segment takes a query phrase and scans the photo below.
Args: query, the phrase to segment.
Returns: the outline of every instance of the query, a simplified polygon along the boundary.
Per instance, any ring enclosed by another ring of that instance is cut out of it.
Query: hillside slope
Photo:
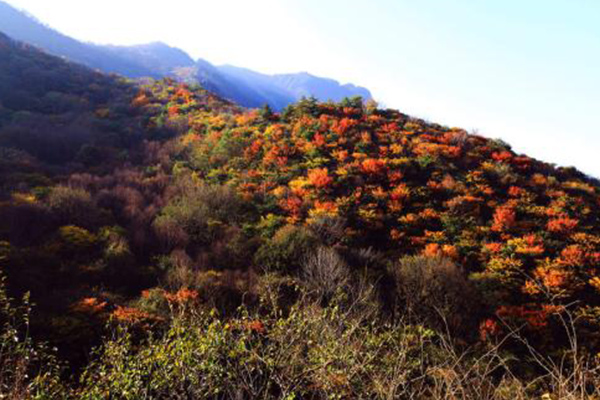
[[[62,170],[110,170],[116,164],[135,157],[134,153],[123,153],[123,149],[130,150],[144,139],[171,135],[172,127],[161,125],[150,131],[142,129],[141,123],[153,114],[142,116],[136,110],[135,100],[139,90],[137,84],[124,78],[105,75],[82,66],[47,54],[30,45],[15,41],[0,32],[0,150],[4,156],[0,159],[3,189],[19,184],[15,179],[25,179],[26,175],[18,176],[18,171],[31,172],[43,167],[47,171],[54,169],[57,174]],[[202,102],[211,104],[212,108],[218,109],[216,97],[202,90]],[[33,173],[28,179],[37,179]],[[227,105],[232,111],[234,106]]]
[[[305,99],[284,114],[265,118],[251,113],[244,120],[226,117],[215,127],[198,124],[202,129],[180,138],[186,147],[189,168],[211,182],[235,186],[245,198],[256,204],[262,217],[279,227],[288,223],[309,225],[322,219],[339,220],[344,228],[338,239],[350,247],[369,247],[381,252],[391,261],[405,254],[445,255],[462,265],[473,281],[485,288],[482,293],[491,309],[518,318],[526,304],[530,313],[543,313],[549,295],[556,301],[582,301],[580,312],[585,314],[600,304],[597,269],[600,259],[600,188],[597,182],[572,169],[557,168],[515,153],[504,143],[469,134],[460,129],[453,129],[411,118],[393,110],[366,109],[358,103],[320,104]]]
[[[397,398],[408,392],[414,398],[444,398],[457,393],[466,398],[532,398],[598,391],[600,379],[594,365],[600,346],[600,184],[574,169],[559,168],[514,152],[508,144],[415,118],[354,99],[324,103],[305,98],[277,114],[268,109],[245,110],[203,89],[168,79],[133,82],[95,72],[0,35],[0,276],[0,336],[2,351],[0,390],[21,377],[14,389],[48,398],[257,398],[327,398],[333,392],[344,398]],[[16,298],[30,291],[36,312],[18,324],[16,315],[27,311],[7,299],[5,287]],[[49,341],[72,368],[61,375],[52,352],[34,346],[29,336]],[[550,373],[539,372],[565,361],[573,359]],[[35,380],[23,375],[25,362]]]
[[[108,137],[108,127],[104,126],[99,115],[103,108],[121,106],[123,102],[127,103],[134,93],[131,85],[121,79],[108,77],[79,65],[67,62],[39,51],[33,47],[16,42],[0,33],[0,146],[7,148],[15,147],[28,153],[42,161],[52,163],[62,163],[74,160],[82,145],[114,140]],[[117,128],[113,128],[109,135],[114,137],[128,128],[124,120],[115,119],[123,123]],[[107,153],[104,158],[110,158]]]

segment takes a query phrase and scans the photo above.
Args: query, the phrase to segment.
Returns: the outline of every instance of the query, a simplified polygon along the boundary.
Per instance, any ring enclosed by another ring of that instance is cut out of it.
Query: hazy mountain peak
[[[163,42],[157,41],[149,43],[130,46],[105,46],[107,50],[120,57],[133,63],[137,63],[147,69],[155,71],[163,75],[170,75],[177,68],[194,66],[194,60],[185,52],[178,48],[170,46]]]
[[[14,39],[34,45],[48,52],[105,72],[118,73],[132,78],[173,76],[186,82],[197,82],[219,95],[246,107],[260,107],[267,104],[278,110],[303,97],[313,96],[322,101],[331,100],[339,101],[343,98],[359,95],[366,99],[373,97],[368,90],[351,84],[342,85],[334,79],[318,77],[305,71],[299,73],[270,75],[231,65],[215,66],[203,59],[194,60],[184,51],[160,41],[130,46],[110,45],[104,46],[80,42],[48,27],[33,17],[0,0],[0,29]]]
[[[69,37],[45,25],[34,17],[23,11],[19,10],[0,0],[0,30],[12,38],[36,46],[51,54],[63,57],[78,63],[107,72],[113,72],[128,76],[158,76],[149,70],[141,66],[107,53],[103,47],[84,43]]]
[[[313,96],[322,101],[332,100],[338,101],[346,97],[361,96],[366,100],[373,97],[367,89],[350,84],[342,85],[337,81],[333,79],[318,77],[305,71],[294,73],[267,75],[249,69],[226,64],[218,67],[221,72],[231,79],[239,80],[252,87],[257,91],[264,94],[265,99],[264,103],[268,103],[276,109],[281,109],[291,102],[296,101],[303,97]]]

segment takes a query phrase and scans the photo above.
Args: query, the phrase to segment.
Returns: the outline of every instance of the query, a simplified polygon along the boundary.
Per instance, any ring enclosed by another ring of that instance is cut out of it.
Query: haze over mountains
[[[373,97],[367,89],[350,84],[342,85],[335,80],[317,77],[307,73],[268,75],[230,65],[216,66],[205,60],[194,60],[184,51],[161,42],[130,46],[98,45],[90,43],[84,43],[69,37],[45,25],[28,14],[0,1],[0,30],[14,39],[34,45],[50,53],[107,73],[115,73],[133,78],[148,77],[157,78],[172,76],[189,83],[199,83],[209,90],[246,107],[260,107],[267,103],[274,109],[279,110],[303,97],[313,96],[322,101],[332,100],[339,101],[345,97],[362,96],[365,100]]]

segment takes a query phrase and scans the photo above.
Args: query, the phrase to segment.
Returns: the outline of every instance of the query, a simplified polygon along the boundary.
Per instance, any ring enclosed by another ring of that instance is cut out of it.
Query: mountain
[[[366,100],[373,97],[368,89],[350,84],[341,85],[340,83],[332,79],[317,77],[305,72],[296,74],[280,74],[273,77],[278,86],[285,89],[294,94],[295,98],[299,100],[299,98],[313,96],[322,101],[332,100],[338,102],[347,97],[352,97],[359,96]]]
[[[597,362],[600,342],[600,184],[572,168],[559,168],[514,152],[508,144],[348,98],[336,104],[305,97],[280,112],[243,109],[196,85],[188,85],[171,78],[136,80],[105,74],[0,35],[0,394],[7,398],[290,399],[360,398],[455,398],[480,399],[587,398],[600,384]],[[225,85],[249,79],[260,96],[280,96],[318,78],[303,75],[299,84],[294,79],[271,77],[229,68],[228,81],[217,67],[204,64],[205,79]],[[137,51],[145,57],[155,52],[182,54],[159,44]]]
[[[131,46],[116,46],[108,45],[103,48],[114,54],[118,57],[141,66],[147,70],[155,72],[163,76],[171,75],[176,69],[194,66],[195,62],[187,53],[177,48],[171,47],[161,42],[156,42],[147,44]]]
[[[240,105],[249,108],[257,108],[267,104],[276,107],[273,103],[252,85],[233,77],[224,74],[216,67],[207,61],[199,59],[193,69],[190,81],[200,83],[202,86],[224,98],[230,99]]]
[[[0,147],[18,149],[44,162],[55,163],[67,162],[74,159],[83,145],[89,143],[107,141],[113,136],[117,136],[126,129],[126,124],[121,121],[120,126],[109,133],[96,113],[99,109],[129,102],[135,91],[131,85],[81,66],[39,51],[33,46],[17,42],[0,33]],[[108,154],[104,154],[105,158],[110,158]]]
[[[0,32],[0,149],[11,149],[27,153],[27,160],[32,158],[40,162],[57,165],[72,163],[84,163],[86,167],[99,166],[98,158],[106,166],[117,158],[116,151],[138,142],[143,136],[135,110],[135,98],[140,88],[133,82],[117,76],[104,74],[81,65],[44,53],[33,46],[15,41]],[[212,108],[219,107],[209,98],[214,96],[206,94],[205,102],[211,102]],[[1,162],[6,165],[4,171],[11,172],[6,158]],[[168,133],[162,132],[154,131],[161,136]],[[95,153],[95,161],[90,157]]]
[[[239,85],[243,85],[251,89],[256,94],[255,98],[259,100],[263,105],[268,104],[276,110],[280,110],[298,99],[293,94],[275,85],[270,76],[242,68],[230,66],[219,66],[217,68],[220,73],[232,82],[235,82]]]
[[[226,65],[218,67],[219,71],[231,79],[239,81],[258,92],[264,101],[277,110],[281,110],[287,105],[304,97],[314,96],[321,101],[340,101],[345,98],[360,96],[365,100],[371,99],[372,95],[367,89],[349,84],[343,85],[332,79],[322,78],[306,73],[269,75],[263,74],[248,69]]]
[[[136,62],[132,62],[113,54],[100,46],[80,42],[54,30],[21,11],[16,9],[4,2],[0,1],[0,31],[17,40],[31,44],[48,52],[105,72],[116,73],[130,77],[157,76],[155,72],[140,65]]]
[[[130,78],[153,77],[175,77],[189,83],[197,82],[224,98],[231,100],[245,107],[256,108],[269,104],[272,108],[279,110],[304,96],[314,96],[321,101],[334,100],[360,95],[366,100],[372,97],[368,90],[350,85],[341,85],[334,80],[318,78],[305,73],[270,76],[245,69],[230,66],[216,67],[202,59],[195,61],[185,52],[160,42],[131,46],[97,45],[78,41],[62,34],[38,21],[34,18],[0,0],[0,31],[17,40],[31,44],[53,54],[104,72],[120,74]]]

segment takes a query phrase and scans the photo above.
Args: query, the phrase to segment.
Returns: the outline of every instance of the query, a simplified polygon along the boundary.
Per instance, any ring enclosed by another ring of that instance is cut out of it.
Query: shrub
[[[167,277],[171,290],[190,289],[197,290],[201,302],[209,309],[215,309],[221,312],[225,315],[231,315],[238,307],[244,303],[248,304],[255,302],[255,285],[256,277],[252,271],[229,270],[219,271],[213,269],[203,270],[197,270],[187,267],[181,267],[170,272]],[[185,282],[185,285],[176,286],[175,284]]]
[[[190,310],[175,314],[167,331],[161,335],[149,335],[144,341],[136,340],[127,328],[118,328],[98,351],[93,362],[84,370],[77,394],[82,399],[111,398],[135,399],[139,398],[268,399],[394,399],[398,398],[431,399],[555,399],[595,398],[598,393],[598,375],[597,364],[582,357],[575,357],[576,364],[570,367],[553,364],[539,353],[532,353],[548,373],[530,382],[515,374],[515,361],[494,347],[461,351],[444,337],[420,326],[405,324],[367,324],[333,304],[325,308],[304,304],[293,308],[284,316],[274,312],[257,315],[243,308],[238,316],[226,320],[218,318],[216,314]]]
[[[177,249],[168,254],[159,256],[155,260],[159,269],[164,272],[166,272],[166,285],[171,288],[188,287],[192,282],[192,270],[193,262],[185,250]]]
[[[349,268],[337,252],[331,248],[319,247],[317,250],[306,257],[302,265],[302,284],[308,289],[309,293],[317,299],[321,304],[327,304],[338,291],[345,291],[349,287],[351,275]]]
[[[47,199],[49,207],[58,220],[59,225],[76,225],[88,229],[96,229],[101,224],[109,221],[103,221],[103,216],[93,201],[90,194],[86,191],[82,189],[78,189],[65,186],[58,186],[53,188]]]
[[[190,237],[186,231],[186,229],[178,223],[177,219],[168,215],[160,215],[154,220],[153,225],[154,231],[165,249],[185,248],[190,243]]]
[[[85,229],[76,226],[70,225],[68,226],[64,226],[59,229],[59,234],[65,251],[72,253],[82,254],[90,251],[97,243],[97,237]]]
[[[143,291],[141,297],[132,305],[135,307],[148,314],[164,318],[170,317],[170,307],[165,295],[165,290],[157,287],[149,289]]]
[[[134,259],[127,240],[125,236],[126,232],[118,227],[105,227],[99,232],[99,237],[104,245],[104,259],[109,267],[110,268],[118,268],[127,266],[133,264]]]
[[[29,335],[30,306],[29,295],[25,295],[20,305],[7,295],[4,277],[0,273],[0,398],[16,399],[37,398],[41,399],[62,398],[65,394],[65,388],[60,379],[60,368],[56,358],[44,344],[34,342]]]
[[[282,314],[287,315],[300,296],[300,290],[299,285],[295,279],[287,275],[283,275],[276,273],[267,273],[260,276],[255,289],[260,303],[264,312],[276,315]]]
[[[320,242],[328,246],[334,246],[343,242],[345,234],[345,221],[338,217],[322,216],[312,220],[308,226]]]
[[[316,237],[306,228],[293,225],[286,225],[277,231],[274,237],[261,246],[258,250],[255,256],[255,264],[266,271],[294,272],[299,270],[303,260],[311,253],[313,252],[318,243]]]
[[[500,232],[504,232],[508,231],[515,225],[516,221],[516,213],[512,206],[506,205],[496,208],[493,218],[493,224],[491,228],[494,231]]]
[[[212,227],[218,229],[210,243],[199,248],[193,253],[195,262],[198,268],[214,268],[222,270],[242,270],[248,268],[249,262],[252,258],[258,245],[260,244],[260,240],[249,237],[239,228],[235,226],[221,226],[217,227]]]
[[[462,337],[476,334],[477,312],[474,290],[460,268],[450,260],[442,257],[408,256],[403,258],[388,270],[395,283],[396,297],[396,309],[399,313],[433,328],[443,331],[449,328],[451,333],[458,334]]]
[[[401,326],[386,330],[379,330],[370,325],[362,326],[334,309],[307,308],[294,310],[287,317],[271,319],[243,313],[240,317],[226,321],[205,313],[176,317],[168,332],[164,336],[151,337],[141,346],[135,345],[130,333],[122,329],[104,344],[96,359],[82,374],[81,398],[88,399],[103,397],[127,398],[194,398],[217,399],[247,398],[284,399],[301,398],[324,399],[334,394],[340,398],[397,398],[412,388],[417,394],[422,385],[413,382],[425,371],[427,361],[433,353],[432,332],[417,327]],[[413,361],[418,356],[425,364]]]
[[[122,229],[118,227],[105,227],[100,230],[99,237],[99,242],[103,245],[101,262],[104,267],[104,279],[106,283],[117,285],[127,282],[129,287],[137,287],[145,284],[141,281],[149,278],[142,276],[153,272],[136,265],[136,259],[130,248],[128,240],[125,236],[126,232]]]
[[[218,235],[222,226],[226,224],[235,224],[240,222],[242,215],[242,203],[233,189],[228,187],[194,182],[193,180],[183,179],[178,188],[179,193],[175,195],[163,209],[154,222],[155,231],[169,250],[178,247],[184,247],[190,243],[203,244],[209,243],[211,239]]]

